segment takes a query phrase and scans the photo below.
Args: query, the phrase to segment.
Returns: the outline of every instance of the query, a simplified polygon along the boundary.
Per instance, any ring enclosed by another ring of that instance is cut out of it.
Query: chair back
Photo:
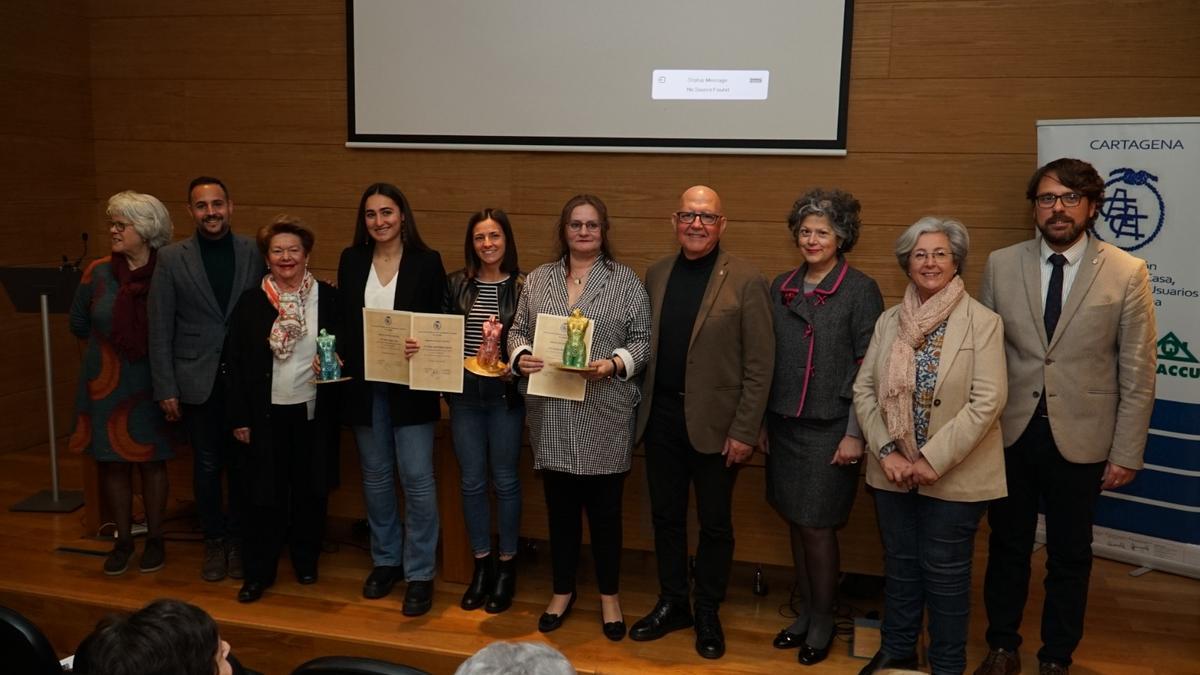
[[[57,655],[46,636],[34,624],[19,613],[6,607],[0,606],[0,654],[4,660],[4,669],[8,672],[36,675],[60,675],[62,671]]]
[[[425,671],[407,666],[370,658],[343,656],[327,656],[317,658],[302,664],[292,671],[292,675],[431,675]]]

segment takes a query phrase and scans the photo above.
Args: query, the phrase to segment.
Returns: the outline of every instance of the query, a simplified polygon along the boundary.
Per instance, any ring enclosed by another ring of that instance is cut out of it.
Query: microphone
[[[73,266],[74,270],[78,271],[81,267],[82,262],[86,256],[88,251],[88,243],[89,237],[87,232],[82,232],[81,237],[83,245],[83,249],[81,254],[75,262]]]

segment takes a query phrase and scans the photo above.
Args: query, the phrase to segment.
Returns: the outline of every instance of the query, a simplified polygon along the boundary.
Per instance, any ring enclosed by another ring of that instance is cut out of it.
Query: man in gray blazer
[[[731,502],[737,464],[750,460],[759,433],[770,390],[775,350],[768,284],[752,265],[720,249],[719,242],[727,224],[719,195],[709,187],[695,186],[684,192],[672,221],[681,250],[656,262],[647,270],[646,285],[652,308],[651,360],[648,364],[637,424],[637,437],[644,437],[660,588],[658,605],[630,629],[631,640],[655,640],[674,630],[695,626],[695,648],[700,656],[713,659],[723,656],[726,642],[717,613],[727,587],[734,549]],[[690,486],[694,486],[700,531],[696,552],[693,590],[695,613],[688,607],[687,518]]]
[[[987,635],[990,651],[975,675],[1009,675],[1019,672],[1020,625],[1030,580],[1030,562],[1040,502],[1044,507],[1047,543],[1047,570],[1041,626],[1040,673],[1066,673],[1082,635],[1092,559],[1092,524],[1099,491],[1126,486],[1140,470],[1155,393],[1156,335],[1153,301],[1146,262],[1097,239],[1092,228],[1103,199],[1104,181],[1089,163],[1064,157],[1037,169],[1026,189],[1041,236],[991,253],[985,271],[979,300],[1003,317],[1009,384],[1008,403],[1001,417],[1009,497],[996,501],[988,511],[991,530],[984,594],[989,623]]]
[[[262,282],[263,262],[252,239],[231,233],[230,222],[233,206],[224,183],[215,177],[198,177],[189,186],[188,207],[197,228],[194,236],[161,248],[152,281],[148,307],[149,345],[154,395],[169,420],[184,422],[194,456],[193,476],[195,501],[206,542],[202,578],[215,582],[227,576],[242,579],[240,543],[240,505],[244,489],[239,485],[241,453],[236,451],[225,416],[226,401],[219,373],[227,322],[242,292]],[[222,471],[227,468],[229,487],[229,515],[223,514]]]

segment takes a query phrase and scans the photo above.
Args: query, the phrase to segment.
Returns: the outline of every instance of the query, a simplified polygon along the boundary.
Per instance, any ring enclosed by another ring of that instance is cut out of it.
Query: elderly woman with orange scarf
[[[967,229],[957,221],[926,217],[909,227],[897,240],[894,253],[910,280],[901,304],[881,314],[854,387],[855,406],[868,446],[867,482],[874,497],[885,557],[885,600],[881,648],[860,675],[890,668],[914,668],[923,612],[928,612],[929,640],[928,657],[932,673],[962,673],[965,669],[971,569],[976,529],[989,501],[1007,495],[999,417],[1008,396],[1002,322],[1000,317],[967,295],[961,276],[969,247]]]
[[[245,581],[236,598],[243,603],[256,602],[276,580],[280,552],[286,543],[297,583],[304,585],[316,583],[329,493],[338,483],[340,383],[315,384],[314,375],[320,330],[332,332],[340,325],[340,298],[336,288],[317,279],[307,270],[315,239],[310,229],[297,218],[281,214],[258,232],[257,243],[269,270],[259,286],[243,292],[232,314],[223,359],[226,364],[229,426],[246,454],[247,530],[244,547]]]

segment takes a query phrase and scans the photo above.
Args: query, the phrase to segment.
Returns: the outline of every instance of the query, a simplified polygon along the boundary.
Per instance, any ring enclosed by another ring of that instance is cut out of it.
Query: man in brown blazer
[[[1103,199],[1104,181],[1089,163],[1064,157],[1037,169],[1026,189],[1041,236],[991,253],[985,271],[979,300],[1003,317],[1010,397],[1001,418],[1009,496],[994,503],[988,512],[991,531],[984,594],[989,623],[987,634],[990,651],[975,675],[1008,675],[1019,672],[1020,627],[1030,578],[1030,561],[1040,503],[1044,506],[1048,559],[1041,627],[1040,673],[1066,673],[1082,635],[1092,559],[1092,524],[1099,491],[1127,485],[1140,469],[1155,395],[1156,340],[1155,317],[1147,267],[1144,261],[1099,240],[1091,230]]]
[[[646,279],[652,310],[651,360],[648,364],[636,435],[644,439],[660,587],[659,601],[651,613],[634,624],[629,635],[638,641],[655,640],[672,631],[695,625],[697,653],[706,658],[721,658],[726,647],[717,611],[726,591],[734,547],[730,505],[737,465],[751,457],[763,418],[773,373],[774,339],[767,283],[751,265],[722,251],[718,245],[727,223],[718,194],[709,187],[695,186],[684,192],[672,220],[680,247],[679,253],[662,258],[648,269]],[[694,617],[688,603],[687,518],[690,485],[694,485],[700,531],[695,564]]]

